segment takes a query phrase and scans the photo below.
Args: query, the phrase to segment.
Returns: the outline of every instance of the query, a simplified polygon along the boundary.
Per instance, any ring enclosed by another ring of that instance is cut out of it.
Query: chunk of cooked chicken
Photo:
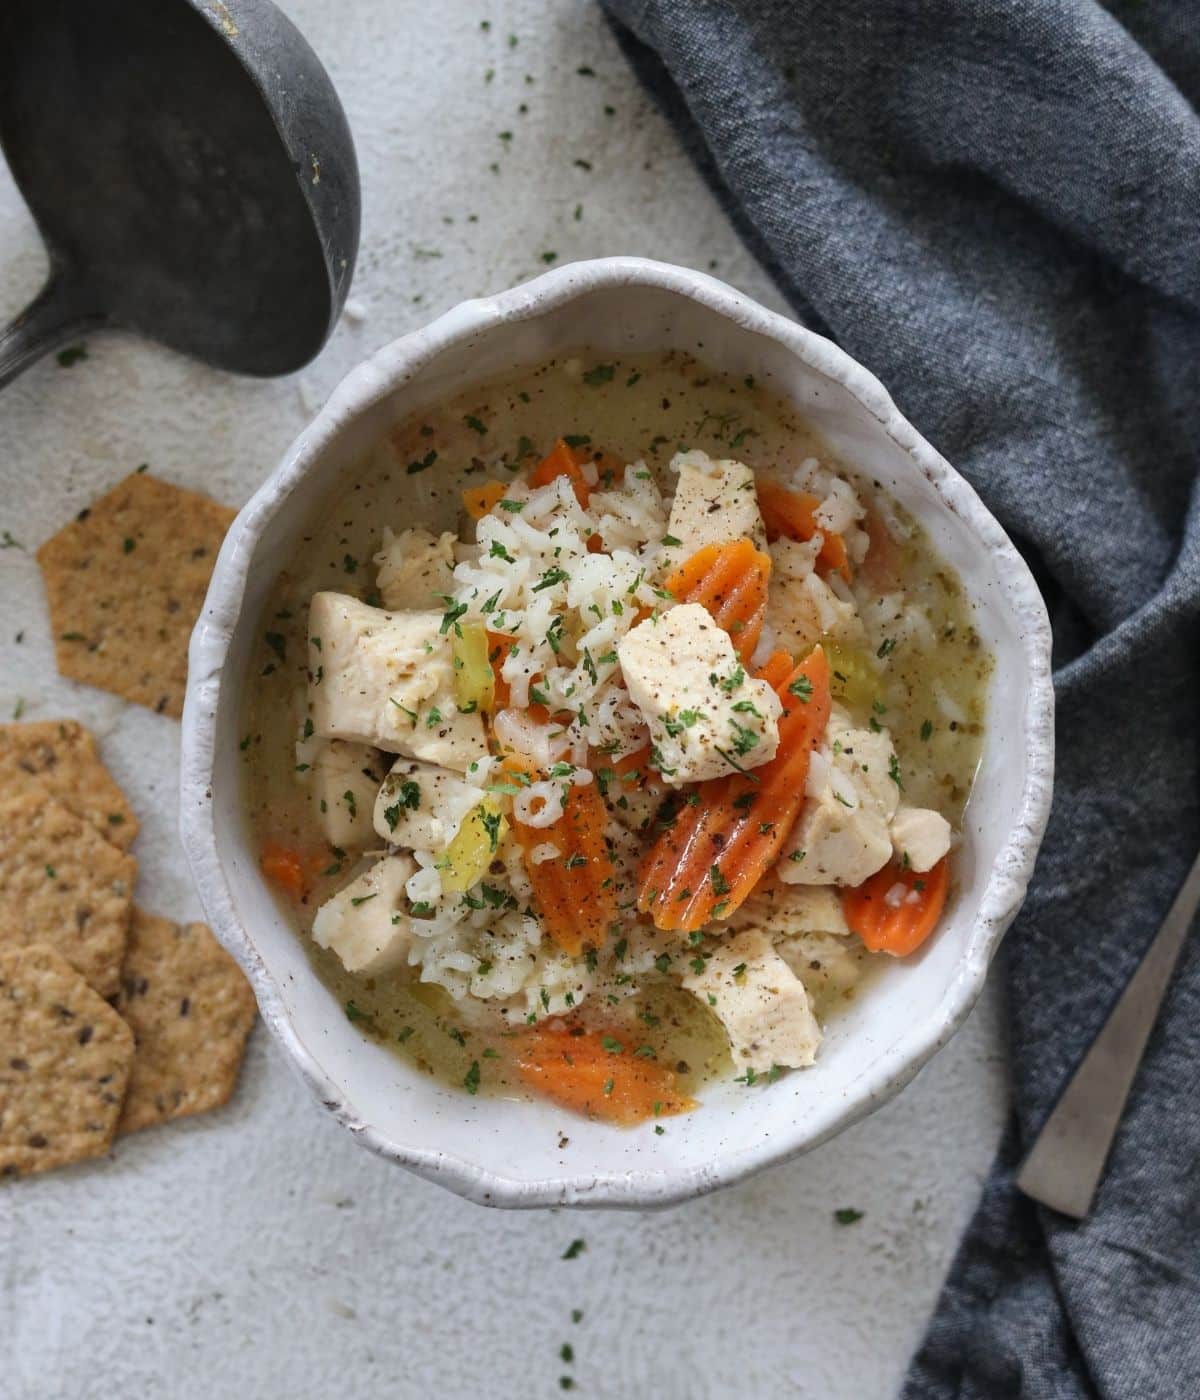
[[[739,767],[749,769],[769,761],[777,751],[782,704],[768,683],[752,678],[738,660],[729,636],[700,604],[681,604],[636,625],[620,642],[617,649],[628,691],[649,726],[656,765],[667,783],[677,786],[727,774]]]
[[[918,872],[927,872],[949,852],[951,841],[951,828],[949,822],[935,810],[902,806],[894,814],[891,824],[891,839],[897,856],[911,869]]]
[[[371,817],[377,790],[385,772],[385,762],[380,752],[371,746],[340,740],[317,739],[313,741],[310,769],[312,802],[317,821],[332,846],[348,849],[362,848],[373,836]]]
[[[802,1067],[813,1063],[822,1035],[804,986],[774,948],[770,937],[761,929],[748,929],[721,943],[705,961],[704,971],[685,974],[681,983],[714,1012],[727,1032],[734,1064],[740,1071],[768,1072],[773,1066]]]
[[[457,537],[450,531],[436,537],[424,528],[405,529],[397,535],[385,527],[383,534],[383,549],[373,557],[378,569],[376,587],[386,609],[429,609],[453,590],[454,546]]]
[[[701,450],[676,454],[671,463],[671,469],[679,474],[668,524],[668,536],[679,541],[678,546],[669,546],[671,560],[680,562],[702,547],[711,544],[723,544],[745,537],[750,538],[758,549],[766,550],[766,534],[758,504],[752,468],[732,459],[713,459]]]
[[[315,916],[312,932],[314,941],[321,947],[334,950],[348,972],[372,976],[392,970],[404,961],[412,936],[411,920],[408,914],[404,884],[417,868],[415,862],[407,855],[397,854],[382,858],[324,903]]]
[[[811,933],[827,933],[837,936],[849,936],[850,930],[845,919],[837,889],[832,886],[784,885],[771,882],[767,888],[757,890],[728,919],[729,926],[736,930],[752,927],[767,929],[777,936],[790,936]]]
[[[459,713],[455,696],[451,637],[442,631],[442,614],[436,611],[394,612],[374,608],[348,595],[319,591],[311,600],[309,618],[309,709],[317,737],[345,739],[418,758],[460,771],[487,755],[481,715]]]
[[[885,865],[893,852],[889,824],[899,801],[895,754],[888,731],[875,732],[851,727],[843,711],[838,710],[831,719],[823,747],[813,755],[806,789],[807,798],[775,868],[781,880],[788,884],[857,886]]]
[[[453,840],[464,820],[484,799],[485,791],[461,775],[439,766],[408,758],[399,758],[379,787],[373,810],[374,829],[383,840],[405,848],[440,853]]]

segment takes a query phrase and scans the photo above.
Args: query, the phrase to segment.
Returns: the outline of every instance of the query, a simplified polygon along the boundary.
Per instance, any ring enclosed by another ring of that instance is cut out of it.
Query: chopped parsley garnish
[[[734,749],[739,756],[743,756],[759,745],[760,736],[750,729],[735,721],[731,721],[731,728],[734,738]]]
[[[489,558],[499,558],[506,562],[511,564],[516,562],[514,558],[508,551],[506,547],[498,540],[492,540],[490,545]]]
[[[614,366],[610,364],[601,364],[584,373],[583,382],[591,386],[598,386],[610,382],[614,375]]]
[[[624,1048],[621,1042],[610,1036],[604,1036],[601,1043],[604,1050],[610,1054],[622,1054]]]
[[[455,604],[448,597],[447,601],[452,603],[442,617],[438,633],[445,636],[449,631],[450,627],[453,626],[457,635],[462,635],[458,620],[467,612],[468,607],[466,603]]]
[[[502,499],[497,503],[501,509],[509,513],[516,514],[521,512],[525,506],[525,502],[509,499]]]
[[[802,703],[808,703],[813,693],[812,681],[807,676],[800,676],[788,685],[788,692],[800,699]]]
[[[348,1000],[345,1004],[345,1013],[348,1019],[353,1023],[361,1021],[370,1021],[373,1019],[370,1014],[359,1008],[353,1000]]]
[[[567,580],[569,576],[565,570],[557,566],[553,566],[541,575],[537,584],[533,585],[531,591],[536,593]]]
[[[502,818],[499,813],[494,813],[481,809],[480,818],[488,835],[490,852],[495,852],[498,848],[501,822]]]
[[[885,638],[881,643],[876,652],[877,657],[882,659],[891,654],[895,647],[896,643],[894,639],[889,638]]]
[[[351,905],[356,908],[377,897],[377,892],[368,895],[357,897],[352,897],[351,901]]]
[[[718,865],[714,863],[710,868],[710,879],[713,891],[717,896],[728,894],[730,890],[730,886],[721,871]]]
[[[411,475],[417,474],[428,469],[436,462],[438,455],[436,450],[430,449],[423,458],[413,460],[407,465],[406,474]]]
[[[478,1060],[473,1060],[463,1080],[463,1086],[469,1094],[473,1095],[477,1094],[480,1082],[480,1066]]]
[[[463,419],[464,425],[474,431],[481,436],[486,435],[488,430],[485,424],[475,415],[466,415]],[[501,133],[502,140],[506,137],[506,133]],[[507,133],[507,137],[511,137],[511,133]]]
[[[931,721],[926,719],[921,726],[920,737],[923,742],[928,742],[932,735],[933,731],[933,725]]]
[[[281,634],[274,632],[265,632],[264,639],[269,648],[276,654],[281,662],[286,662],[286,638]]]
[[[905,788],[901,775],[897,756],[893,754],[890,759],[889,766],[889,776],[902,791]]]

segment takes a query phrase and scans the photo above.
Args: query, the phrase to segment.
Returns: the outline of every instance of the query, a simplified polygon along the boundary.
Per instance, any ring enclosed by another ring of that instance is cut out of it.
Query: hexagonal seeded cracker
[[[200,612],[218,550],[235,513],[204,496],[135,472],[42,545],[37,553],[48,597],[59,673],[110,691],[162,713],[180,716],[186,683],[188,638]]]
[[[20,949],[0,950],[0,1177],[39,1172],[107,1152],[114,1135],[133,1060],[133,1035],[123,1020],[57,953],[42,944]]]
[[[178,925],[135,908],[117,1005],[134,1032],[136,1047],[134,1066],[118,1130],[127,1133],[158,1122],[202,1112],[225,1103],[237,1081],[246,1041],[256,1016],[255,998],[239,967],[203,924]]]
[[[139,823],[124,795],[100,759],[93,735],[83,726],[72,720],[0,724],[0,790],[6,788],[18,771],[38,778],[56,800],[80,817],[84,818],[114,845],[127,850],[137,835]]]
[[[47,943],[63,956],[101,996],[113,995],[118,989],[138,862],[109,843],[89,824],[52,798],[39,780],[18,771],[0,791],[0,948]]]

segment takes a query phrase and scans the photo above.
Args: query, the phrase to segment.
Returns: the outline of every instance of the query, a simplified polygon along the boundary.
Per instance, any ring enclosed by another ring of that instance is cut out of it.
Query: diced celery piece
[[[476,621],[463,621],[453,636],[454,677],[457,705],[462,712],[484,711],[489,712],[494,708],[494,677],[490,660],[487,633],[483,623]]]
[[[496,858],[507,831],[507,823],[501,812],[499,802],[488,796],[475,807],[465,820],[437,864],[443,891],[460,893],[469,890],[487,874],[490,863]]]

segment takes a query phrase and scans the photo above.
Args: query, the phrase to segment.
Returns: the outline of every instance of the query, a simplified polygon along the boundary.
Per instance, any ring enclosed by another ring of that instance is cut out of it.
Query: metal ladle
[[[269,0],[5,0],[0,6],[0,144],[48,247],[51,272],[41,293],[0,335],[0,387],[42,355],[95,328],[127,328],[228,371],[275,376],[296,370],[317,354],[338,318],[350,285],[358,243],[361,204],[357,164],[347,120],[329,77],[303,37]]]

